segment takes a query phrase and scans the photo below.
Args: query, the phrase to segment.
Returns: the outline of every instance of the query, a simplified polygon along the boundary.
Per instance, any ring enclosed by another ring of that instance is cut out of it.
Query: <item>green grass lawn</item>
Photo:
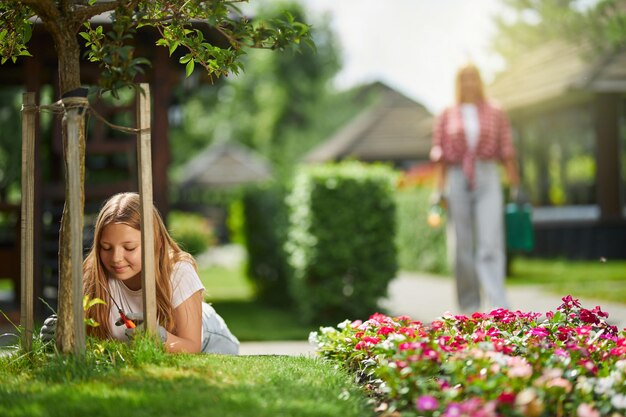
[[[224,319],[232,332],[242,341],[287,340],[307,340],[310,331],[318,330],[320,326],[308,325],[302,323],[293,309],[289,309],[267,306],[255,301],[253,296],[254,292],[253,286],[246,277],[242,266],[231,268],[220,266],[200,267],[200,277],[207,290],[207,299]]]
[[[600,300],[619,302],[625,303],[626,299],[626,261],[620,260],[596,261],[572,261],[560,259],[551,260],[516,257],[512,260],[510,277],[506,280],[509,285],[539,285],[545,287],[549,291],[562,295],[569,294],[575,297],[588,298],[596,298]]]
[[[84,362],[71,357],[35,353],[32,360],[0,356],[0,415],[5,417],[70,416],[191,416],[247,417],[302,416],[373,416],[372,407],[361,388],[352,382],[353,377],[320,359],[304,357],[271,356],[173,355],[159,353],[152,347],[117,348],[112,342],[100,348],[91,345]],[[148,355],[148,359],[136,360],[141,355]]]

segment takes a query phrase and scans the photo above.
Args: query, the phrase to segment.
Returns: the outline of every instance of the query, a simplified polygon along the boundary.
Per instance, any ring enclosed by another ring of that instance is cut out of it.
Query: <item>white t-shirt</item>
[[[476,147],[480,133],[480,126],[478,114],[478,110],[476,105],[471,103],[463,103],[461,106],[461,110],[462,114],[464,131],[468,146],[468,147],[472,152]]]
[[[171,278],[172,292],[172,308],[176,308],[198,291],[204,291],[205,289],[200,279],[193,266],[187,262],[177,262],[174,267]],[[108,278],[109,291],[111,295],[126,314],[133,312],[143,312],[143,303],[142,290],[130,290],[122,281],[112,278]],[[115,303],[111,303],[110,309],[109,324],[111,329],[112,337],[119,340],[127,341],[128,339],[124,332],[125,326],[116,326],[115,322],[121,317]]]

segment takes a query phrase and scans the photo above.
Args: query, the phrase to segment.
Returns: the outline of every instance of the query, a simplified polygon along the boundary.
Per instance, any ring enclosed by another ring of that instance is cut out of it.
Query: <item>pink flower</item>
[[[378,335],[387,335],[394,332],[394,330],[392,327],[386,326],[382,326],[377,332]]]
[[[551,334],[550,333],[546,328],[540,327],[536,327],[531,329],[530,334],[534,336],[545,337],[549,336]]]
[[[595,375],[597,373],[598,369],[593,361],[592,361],[588,359],[583,359],[579,360],[578,365],[582,366],[586,371]]]
[[[564,297],[563,296],[562,300],[564,303],[557,309],[576,307],[580,307],[581,305],[578,299],[574,299],[571,295],[568,295]]]
[[[461,406],[457,403],[451,402],[453,403],[448,404],[448,405],[442,416],[445,417],[460,417],[463,413]]]
[[[609,317],[609,314],[605,312],[601,311],[601,306],[596,306],[592,311],[595,315],[600,317],[607,318]]]
[[[592,405],[585,403],[583,403],[578,406],[577,411],[577,416],[580,417],[600,417],[600,415],[599,411],[595,409]]]
[[[380,341],[380,339],[376,337],[366,336],[361,339],[368,344],[372,344],[374,345],[379,343]]]
[[[439,404],[436,398],[432,396],[424,395],[416,399],[416,409],[419,411],[432,411],[438,409]]]
[[[415,337],[415,331],[413,328],[407,327],[403,327],[399,329],[398,328],[397,333],[406,335],[407,337],[411,338]]]

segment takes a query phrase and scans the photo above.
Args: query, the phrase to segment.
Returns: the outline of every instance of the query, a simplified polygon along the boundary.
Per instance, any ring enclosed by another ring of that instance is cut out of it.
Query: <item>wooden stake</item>
[[[142,280],[144,311],[144,325],[147,331],[153,335],[157,335],[156,298],[156,285],[154,247],[153,199],[152,180],[151,147],[151,132],[150,91],[149,84],[141,83],[137,99],[137,123],[140,130],[137,136],[139,192],[141,203],[142,262]]]
[[[83,355],[85,351],[85,335],[84,312],[82,302],[83,297],[82,284],[83,238],[84,172],[80,162],[84,160],[85,128],[85,120],[82,107],[70,107],[66,109],[64,118],[66,123],[67,135],[66,162],[67,169],[66,176],[66,201],[70,222],[69,232],[70,238],[70,253],[71,295],[72,303],[71,307],[73,335],[73,352],[77,355]],[[88,103],[86,99],[63,99],[64,103],[72,101],[84,102],[86,108]]]
[[[23,94],[22,123],[22,153],[21,170],[22,180],[21,189],[22,193],[21,208],[21,257],[20,261],[21,281],[21,310],[20,323],[23,329],[22,336],[22,347],[25,352],[30,352],[32,348],[33,328],[33,282],[34,244],[34,189],[35,177],[34,173],[35,155],[35,120],[36,114],[35,93],[29,92]]]

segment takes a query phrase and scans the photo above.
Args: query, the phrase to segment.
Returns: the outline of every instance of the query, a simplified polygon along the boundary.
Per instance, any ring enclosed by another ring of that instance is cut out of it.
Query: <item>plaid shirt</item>
[[[470,185],[473,186],[474,180],[474,163],[475,159],[484,160],[494,160],[503,161],[515,158],[515,150],[513,145],[510,125],[506,114],[499,106],[487,101],[478,104],[478,112],[480,131],[477,145],[473,151],[468,148],[463,126],[463,118],[460,105],[456,105],[446,108],[435,121],[433,132],[433,145],[430,152],[431,160],[437,162],[441,161],[447,164],[461,165]]]

